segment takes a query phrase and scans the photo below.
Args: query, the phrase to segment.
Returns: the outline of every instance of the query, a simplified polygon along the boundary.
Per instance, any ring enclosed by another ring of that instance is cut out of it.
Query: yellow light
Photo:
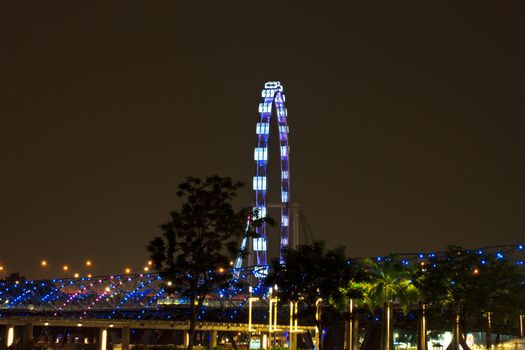
[[[219,268],[219,272],[222,273],[224,272],[224,268],[220,267],[222,268]]]
[[[69,269],[68,265],[64,265],[63,267],[63,271],[68,271]]]
[[[147,262],[148,266],[152,266],[153,263],[152,260],[150,260]]]
[[[149,271],[149,267],[145,266],[144,269],[145,272],[148,272]]]
[[[11,347],[14,341],[14,326],[13,328],[12,326],[8,328],[7,337],[7,341],[6,343],[7,347]]]
[[[130,268],[126,268],[125,271],[126,274],[130,274],[131,273],[131,269]]]
[[[82,323],[77,323],[77,327],[82,327]]]
[[[88,267],[92,266],[92,262],[89,260],[88,259],[85,263],[86,266]]]
[[[48,264],[46,260],[42,260],[41,262],[41,266],[43,267],[47,267]]]
[[[90,278],[93,276],[90,274],[88,274],[87,277]]]
[[[479,275],[479,271],[476,267],[473,271],[473,274],[477,275],[478,273]]]
[[[106,292],[110,292],[111,288],[110,290],[110,287],[106,287],[105,290]]]
[[[172,286],[172,282],[170,281],[168,281],[167,284],[168,286]]]
[[[4,269],[4,267],[2,266],[0,266],[0,271],[3,271]]]
[[[49,326],[49,322],[45,322],[44,325],[45,326]]]
[[[75,273],[74,276],[74,278],[79,278],[79,273]]]

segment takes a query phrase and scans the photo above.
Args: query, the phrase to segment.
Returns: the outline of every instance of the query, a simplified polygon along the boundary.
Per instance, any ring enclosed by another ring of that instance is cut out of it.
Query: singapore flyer
[[[280,202],[279,206],[281,211],[280,220],[280,251],[289,244],[290,208],[290,173],[289,158],[290,150],[288,137],[289,131],[287,120],[287,111],[285,107],[285,96],[283,92],[283,87],[280,82],[273,81],[265,83],[261,95],[263,99],[259,106],[260,118],[256,125],[257,144],[254,150],[254,160],[256,164],[255,176],[253,178],[253,189],[255,193],[255,209],[257,217],[261,218],[266,216],[268,205],[267,201],[268,183],[268,170],[270,127],[274,106],[278,125],[278,132],[280,160]],[[244,238],[240,249],[249,249],[248,265],[266,266],[268,262],[268,233],[266,223],[256,229],[258,238]],[[242,259],[238,258],[235,264],[235,268],[242,268]]]

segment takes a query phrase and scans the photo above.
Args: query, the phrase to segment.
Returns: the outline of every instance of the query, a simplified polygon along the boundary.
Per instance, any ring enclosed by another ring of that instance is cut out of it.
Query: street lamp
[[[248,302],[249,306],[248,325],[248,331],[251,332],[252,332],[252,305],[253,299],[252,294],[253,296],[253,290],[252,286],[249,286],[249,295]]]

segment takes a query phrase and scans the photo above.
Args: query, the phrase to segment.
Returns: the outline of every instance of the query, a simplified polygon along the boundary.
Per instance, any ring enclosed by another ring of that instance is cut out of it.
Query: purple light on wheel
[[[259,121],[256,125],[257,144],[254,150],[254,158],[256,165],[256,171],[253,180],[253,189],[255,193],[255,208],[259,218],[267,216],[267,193],[268,189],[267,170],[269,155],[269,147],[270,125],[274,109],[278,125],[281,177],[280,181],[281,201],[280,242],[281,259],[283,248],[288,245],[289,237],[290,180],[289,157],[290,149],[288,140],[289,128],[287,122],[287,111],[285,107],[285,96],[283,92],[283,86],[278,82],[266,82],[261,94],[263,99],[258,108],[260,116]],[[246,238],[242,241],[241,249],[248,248],[253,255],[252,263],[264,266],[268,264],[267,255],[267,228],[264,223],[261,227],[256,228],[259,238],[254,238],[247,242]],[[242,265],[242,259],[238,258],[235,265],[239,269]]]

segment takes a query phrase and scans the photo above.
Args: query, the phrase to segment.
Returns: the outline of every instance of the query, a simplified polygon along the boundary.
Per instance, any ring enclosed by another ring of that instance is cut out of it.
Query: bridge
[[[96,344],[100,350],[106,349],[109,341],[114,345],[119,344],[124,349],[128,349],[131,342],[155,343],[161,341],[183,345],[187,342],[186,333],[189,328],[190,307],[188,299],[166,292],[166,283],[156,274],[134,274],[130,275],[100,276],[89,278],[13,281],[0,283],[0,325],[4,330],[1,337],[3,345],[25,347],[35,343],[62,345],[68,342],[86,342],[83,346]],[[278,309],[274,301],[271,307],[268,287],[240,288],[233,287],[219,290],[206,297],[196,328],[197,332],[206,335],[201,342],[213,348],[221,336],[231,342],[241,338],[260,337],[259,343],[266,343],[266,337],[272,334],[282,342],[288,341],[300,333],[305,335],[303,342],[311,342],[310,334],[315,334],[315,329],[307,319],[290,324],[290,309],[287,305]],[[235,273],[246,278],[257,269],[243,269]]]
[[[180,344],[184,344],[184,332],[189,328],[189,302],[186,298],[166,292],[166,284],[157,273],[125,275],[103,276],[88,278],[0,282],[0,325],[4,328],[2,344],[27,344],[34,341],[34,328],[39,330],[41,334],[51,334],[50,328],[74,330],[86,334],[85,329],[98,329],[101,333],[95,339],[107,339],[108,335],[120,330],[119,337],[112,335],[112,343],[119,342],[125,349],[129,344],[132,330],[145,337],[145,330],[172,332]],[[230,288],[218,289],[206,298],[202,312],[198,316],[197,330],[208,334],[208,339],[204,343],[211,346],[219,334],[279,334],[283,339],[291,334],[315,334],[313,320],[299,319],[297,323],[290,324],[290,305],[270,306],[269,289],[259,284],[252,289],[235,287],[233,283]],[[471,250],[476,253],[493,255],[496,259],[503,259],[523,267],[525,258],[522,244],[485,247]],[[405,265],[420,264],[444,252],[400,253],[396,258],[401,260]],[[254,275],[259,267],[238,269],[235,274],[244,278]],[[55,334],[53,341],[64,340]],[[378,261],[389,257],[373,257]],[[358,261],[362,258],[353,258],[349,262]]]

